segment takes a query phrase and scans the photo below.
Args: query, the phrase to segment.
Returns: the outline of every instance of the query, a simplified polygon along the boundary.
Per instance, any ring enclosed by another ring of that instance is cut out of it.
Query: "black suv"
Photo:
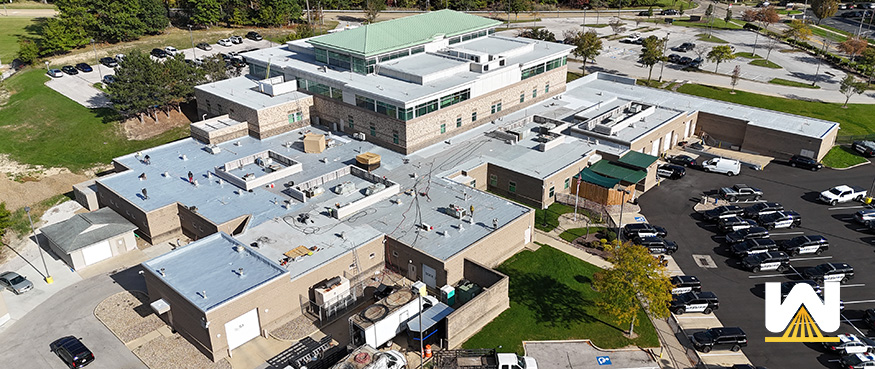
[[[867,157],[871,157],[875,156],[875,142],[869,141],[855,141],[851,146],[852,149],[858,152],[862,155]]]
[[[673,48],[673,50],[683,52],[689,51],[694,49],[696,44],[688,42],[685,42],[680,45]]]
[[[679,11],[674,9],[665,9],[660,12],[661,15],[679,15]]]
[[[822,168],[823,165],[813,158],[805,156],[799,155],[794,155],[788,162],[791,167],[798,167],[813,170],[811,171],[816,171]]]
[[[723,218],[719,220],[717,226],[719,231],[723,233],[727,233],[749,228],[757,226],[756,222],[752,220],[742,218],[737,216],[732,216],[734,217]]]
[[[716,208],[704,211],[703,214],[703,218],[708,221],[716,221],[722,218],[725,218],[742,215],[745,211],[741,207],[734,205],[730,205],[726,206],[720,206]]]
[[[748,239],[746,241],[732,245],[729,249],[735,256],[742,258],[755,254],[773,251],[778,251],[778,246],[775,241],[768,239]]]
[[[721,327],[717,328],[713,328],[703,331],[694,333],[691,337],[691,341],[696,350],[707,353],[715,349],[729,349],[732,351],[738,351],[743,347],[747,346],[747,338],[745,333],[741,328],[735,327]]]
[[[798,236],[786,241],[781,244],[781,249],[793,256],[812,253],[819,255],[824,251],[829,250],[829,245],[827,239],[820,235],[804,235],[802,236]]]
[[[785,253],[781,251],[768,251],[747,256],[742,261],[742,266],[746,269],[756,272],[765,271],[775,271],[782,273],[790,268],[789,260],[789,256]]]
[[[164,50],[159,48],[155,48],[151,50],[150,54],[155,57],[161,59],[168,57],[168,53]]]
[[[820,283],[827,281],[839,281],[843,284],[853,278],[854,274],[854,269],[849,264],[843,263],[825,263],[814,267],[806,269],[803,273],[803,275],[806,279],[810,279]]]
[[[760,225],[768,229],[785,228],[793,228],[799,226],[801,223],[801,215],[794,211],[787,211],[786,210],[764,215],[759,218]]]
[[[251,31],[246,34],[246,38],[248,38],[255,41],[261,41],[263,38],[259,33],[254,31]]]
[[[50,349],[64,362],[71,368],[80,368],[85,366],[92,362],[95,358],[92,352],[78,339],[72,336],[66,336],[55,341],[50,344]]]
[[[812,287],[816,294],[822,297],[823,293],[822,287],[820,287],[817,283],[812,280],[802,280],[798,281],[790,281],[782,282],[780,288],[781,286],[781,294],[782,298],[786,298],[789,294],[793,287],[797,284],[807,284]]]
[[[729,244],[733,244],[742,242],[751,239],[762,239],[770,237],[769,232],[765,228],[759,227],[750,227],[752,228],[743,229],[738,231],[732,232],[726,235],[726,242]]]
[[[99,59],[99,62],[104,65],[108,67],[113,68],[118,66],[118,62],[115,58],[111,57],[104,57]]]
[[[667,231],[662,227],[656,226],[646,223],[634,223],[632,224],[628,224],[623,227],[623,234],[626,239],[629,239],[641,237],[654,237],[652,236],[664,237],[667,235]]]
[[[701,291],[701,283],[697,277],[693,276],[682,275],[680,276],[674,276],[670,278],[670,281],[674,287],[671,291],[673,295],[686,293],[689,292],[697,292]]]
[[[657,167],[657,175],[664,178],[675,179],[679,179],[685,175],[685,168],[681,166],[672,164],[665,164]]]
[[[776,202],[763,202],[744,208],[744,217],[752,219],[758,219],[760,216],[773,213],[784,210],[784,207],[780,204]]]
[[[633,239],[633,243],[639,245],[643,246],[649,249],[650,253],[655,254],[664,254],[669,255],[677,251],[678,247],[676,243],[672,241],[669,241],[659,237],[637,237]]]
[[[717,296],[711,292],[689,292],[679,295],[675,295],[670,303],[669,310],[676,315],[680,315],[686,312],[700,312],[706,314],[710,314],[713,310],[717,310],[719,307],[719,302]]]

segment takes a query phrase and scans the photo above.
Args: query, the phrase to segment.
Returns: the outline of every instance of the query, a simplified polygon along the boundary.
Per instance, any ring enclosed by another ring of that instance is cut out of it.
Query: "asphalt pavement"
[[[749,345],[743,351],[753,364],[775,369],[819,368],[838,368],[838,356],[826,353],[816,344],[790,343],[764,343],[764,337],[780,335],[766,331],[764,323],[764,282],[779,282],[802,279],[795,273],[824,262],[846,262],[855,267],[855,278],[841,288],[841,298],[847,306],[843,314],[846,319],[837,333],[873,334],[860,325],[861,312],[867,308],[875,308],[875,292],[869,287],[875,285],[875,274],[870,272],[875,266],[875,235],[858,231],[861,227],[850,220],[852,213],[863,208],[860,204],[850,203],[833,207],[816,201],[816,194],[838,184],[857,185],[868,189],[872,186],[875,170],[871,164],[843,171],[829,169],[813,172],[773,163],[760,172],[745,168],[737,178],[688,169],[686,177],[652,189],[639,198],[641,209],[651,223],[665,226],[669,232],[668,238],[679,243],[679,251],[672,256],[686,274],[699,277],[705,291],[712,291],[721,299],[720,309],[714,312],[725,326],[739,326],[748,333]],[[821,234],[830,241],[830,249],[822,255],[791,258],[794,269],[784,275],[766,272],[755,274],[741,269],[737,260],[729,257],[713,225],[703,221],[692,209],[703,193],[737,183],[742,183],[761,188],[765,193],[764,200],[781,202],[786,208],[802,214],[802,227],[772,231],[772,238],[778,240],[788,239],[801,234]],[[714,263],[705,267],[696,261],[709,257]]]

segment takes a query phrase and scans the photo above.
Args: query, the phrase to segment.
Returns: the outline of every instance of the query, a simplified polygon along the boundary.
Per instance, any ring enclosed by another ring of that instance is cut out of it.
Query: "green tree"
[[[219,20],[221,16],[221,4],[219,0],[189,0],[191,15],[191,22],[196,25],[203,26],[215,25]]]
[[[794,19],[788,24],[788,28],[783,33],[784,37],[791,38],[797,41],[802,40],[808,40],[812,35],[812,31],[808,24],[800,20]]]
[[[6,209],[6,205],[5,202],[0,202],[0,242],[2,242],[3,237],[8,229],[12,226],[12,215],[10,211]]]
[[[131,117],[137,116],[142,123],[144,114],[152,114],[155,108],[161,106],[166,91],[163,71],[158,68],[160,63],[151,59],[149,55],[135,49],[128,53],[115,72],[115,82],[107,86],[108,94],[116,109],[123,115]]]
[[[140,0],[140,17],[143,23],[145,33],[150,34],[161,34],[169,24],[169,20],[166,15],[166,11],[161,1],[159,0]]]
[[[838,8],[839,0],[811,0],[811,9],[814,14],[818,19],[816,24],[820,24],[821,21],[826,18],[831,17],[837,12]]]
[[[364,9],[366,18],[369,23],[373,23],[377,17],[379,13],[386,9],[386,0],[366,0]]]
[[[572,39],[572,44],[576,47],[570,52],[576,57],[582,60],[581,70],[583,75],[586,75],[586,65],[589,60],[594,60],[594,58],[600,54],[602,47],[602,41],[594,30],[590,30],[586,32],[577,32],[576,34]]]
[[[643,48],[640,56],[642,64],[649,67],[648,81],[651,80],[653,66],[664,59],[664,51],[665,39],[659,38],[655,36],[650,36],[643,40]]]
[[[551,32],[545,28],[529,28],[525,29],[520,29],[517,34],[519,37],[523,37],[533,39],[548,41],[552,42],[556,42],[555,33]]]
[[[727,8],[726,11],[726,13],[723,19],[726,24],[730,23],[732,19],[732,14],[733,16],[732,10]]]
[[[866,90],[866,84],[862,82],[858,82],[851,74],[847,74],[845,78],[841,81],[840,88],[840,92],[846,96],[846,100],[841,108],[847,108],[848,101],[853,95],[858,94],[863,94]]]
[[[207,81],[213,82],[223,80],[229,78],[228,70],[222,57],[218,55],[212,55],[214,56],[205,57],[203,62],[200,68],[203,72]]]
[[[656,318],[663,318],[669,315],[668,306],[672,298],[670,291],[672,287],[664,267],[659,260],[649,253],[645,247],[627,242],[612,250],[608,259],[612,264],[611,268],[594,274],[593,286],[599,293],[595,305],[602,311],[613,316],[618,324],[630,324],[629,335],[634,334],[634,322],[640,310],[645,309],[647,313]]]
[[[146,30],[146,26],[140,17],[141,11],[139,0],[113,0],[102,4],[96,11],[96,15],[98,19],[97,26],[97,34],[101,36],[99,39],[111,42],[130,41],[135,39],[144,34]]]
[[[57,54],[79,46],[89,41],[78,39],[76,31],[67,26],[68,21],[57,18],[49,18],[43,26],[41,32],[43,39],[40,45],[40,51],[41,55]]]
[[[875,74],[875,49],[871,48],[866,48],[862,53],[858,59],[858,65],[863,66],[866,71],[867,77],[867,85],[871,84],[872,79]]]
[[[34,41],[27,39],[20,39],[18,43],[19,45],[19,49],[17,54],[17,58],[24,64],[30,64],[34,62],[39,55],[39,47]]]
[[[716,63],[715,70],[715,74],[720,63],[735,58],[729,45],[720,45],[718,46],[714,46],[711,50],[707,55],[707,60]]]
[[[160,67],[166,71],[167,79],[169,83],[166,87],[167,93],[164,105],[176,108],[181,113],[181,104],[190,101],[194,98],[194,87],[205,82],[206,82],[205,71],[191,64],[185,62],[185,58],[183,54],[177,54],[172,58],[165,60]]]
[[[223,19],[229,27],[232,25],[242,25],[250,22],[250,17],[251,9],[249,6],[249,2],[244,0],[226,0],[221,10],[224,12]]]

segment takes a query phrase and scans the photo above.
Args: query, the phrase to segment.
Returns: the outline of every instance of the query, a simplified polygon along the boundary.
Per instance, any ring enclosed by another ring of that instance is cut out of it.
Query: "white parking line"
[[[773,236],[788,235],[797,235],[804,234],[804,232],[800,232],[791,232],[773,233],[769,233]]]
[[[830,259],[834,257],[832,256],[815,256],[817,257],[798,258],[791,258],[790,261],[798,261],[813,260]]]
[[[858,206],[851,206],[835,207],[831,207],[827,209],[829,210],[837,210],[850,209],[854,209],[865,208],[865,206],[860,205]]]
[[[708,315],[694,316],[690,316],[684,315],[680,316],[676,315],[676,318],[685,320],[688,319],[716,319],[715,315],[709,314]]]
[[[860,336],[864,336],[863,332],[858,328],[849,320],[842,314],[840,314],[841,318],[847,322],[852,328],[854,328]]]
[[[799,274],[797,273],[791,273],[789,274],[781,274],[761,275],[752,275],[748,276],[749,278],[750,279],[759,278],[763,278],[782,277],[793,276]]]
[[[740,355],[745,355],[741,352],[730,352],[726,353],[706,353],[708,354],[703,353],[699,353],[700,358],[701,357],[710,356],[721,356]]]
[[[854,229],[856,231],[861,232],[859,231],[864,231],[868,229],[867,227],[863,227]]]
[[[862,287],[866,285],[864,284],[848,284],[844,285],[840,285],[840,287],[844,288],[851,287]]]
[[[875,300],[860,300],[858,301],[846,301],[843,303],[847,305],[850,304],[854,304],[871,303],[875,303]]]

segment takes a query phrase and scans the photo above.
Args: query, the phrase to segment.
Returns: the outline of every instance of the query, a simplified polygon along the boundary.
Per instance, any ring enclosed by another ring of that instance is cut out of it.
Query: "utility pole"
[[[307,14],[307,19],[308,25],[312,25],[310,12],[309,1],[310,0],[306,0]]]
[[[97,65],[98,70],[101,80],[99,81],[103,82],[103,78],[102,71],[101,69],[99,60],[96,53],[96,49],[94,43],[95,40],[93,39],[94,38],[90,39],[91,44]]]
[[[38,238],[35,232],[35,230],[30,213],[31,207],[25,207],[26,212],[30,223],[34,238],[37,244],[45,271],[44,281],[48,284],[53,284],[53,279],[50,275],[49,270],[48,272],[47,266],[44,255],[44,251],[41,246]]]
[[[662,63],[660,72],[659,81],[660,82],[662,81],[663,73],[666,60],[665,53],[666,52],[668,39],[670,35],[670,32],[667,32],[666,36],[664,39],[663,52],[662,59]]]
[[[192,29],[191,30],[192,27],[189,23],[188,27],[192,49],[193,56],[193,60],[195,60],[197,59],[196,54],[196,50],[195,46],[193,42]]]

